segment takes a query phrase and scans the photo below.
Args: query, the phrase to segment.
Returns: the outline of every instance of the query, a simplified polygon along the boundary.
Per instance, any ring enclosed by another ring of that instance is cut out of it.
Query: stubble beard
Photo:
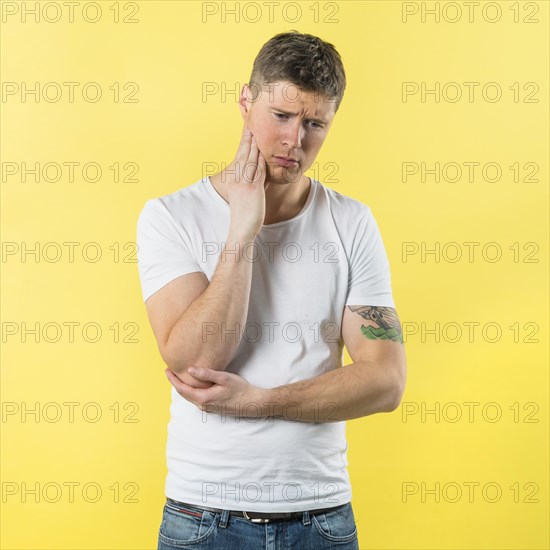
[[[273,185],[286,185],[299,182],[303,175],[303,173],[300,166],[292,169],[284,166],[267,166],[266,183]]]

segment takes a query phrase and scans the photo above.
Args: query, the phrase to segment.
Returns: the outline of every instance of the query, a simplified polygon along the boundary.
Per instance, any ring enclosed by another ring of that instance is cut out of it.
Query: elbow
[[[185,373],[189,367],[202,367],[217,370],[225,370],[228,362],[221,358],[214,357],[195,354],[189,354],[183,357],[181,353],[173,353],[167,344],[161,349],[159,350],[165,364],[171,370],[177,375]]]
[[[165,364],[171,371],[177,375],[181,375],[185,373],[187,369],[192,364],[187,361],[187,359],[180,354],[177,354],[172,351],[167,342],[163,346],[159,346],[159,351],[162,358]]]
[[[403,370],[401,375],[394,380],[390,389],[388,392],[388,405],[384,412],[392,412],[400,407],[405,388],[406,382],[406,378],[404,370]]]
[[[385,410],[385,412],[392,412],[396,410],[401,404],[402,396],[403,392],[394,390],[395,391],[392,391],[388,399],[388,406]]]

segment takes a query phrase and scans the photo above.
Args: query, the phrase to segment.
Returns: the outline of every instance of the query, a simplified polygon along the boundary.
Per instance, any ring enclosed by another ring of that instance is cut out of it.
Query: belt
[[[275,520],[286,520],[302,518],[304,511],[290,512],[250,512],[234,510],[229,511],[230,516],[243,517],[255,523],[266,523]],[[225,511],[223,509],[213,508],[204,506],[200,506],[179,501],[167,497],[166,499],[168,503],[175,507],[180,506],[194,508],[200,510],[204,510],[216,513],[221,513]],[[308,510],[309,514],[313,515],[322,513],[332,511],[345,505],[320,509]]]

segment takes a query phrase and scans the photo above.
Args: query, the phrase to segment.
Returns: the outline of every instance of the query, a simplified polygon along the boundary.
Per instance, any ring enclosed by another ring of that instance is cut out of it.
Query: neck
[[[296,216],[303,208],[309,195],[311,185],[309,176],[302,175],[302,177],[296,181],[280,183],[271,182],[265,192],[266,198],[266,213],[264,221],[264,225],[276,223],[290,219]],[[210,181],[218,193],[229,203],[228,196],[226,190],[227,183],[223,181],[223,171],[222,171],[210,177]]]

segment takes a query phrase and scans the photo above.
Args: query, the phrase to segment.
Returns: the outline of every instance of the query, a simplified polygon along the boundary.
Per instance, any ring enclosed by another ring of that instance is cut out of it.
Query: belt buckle
[[[271,521],[271,519],[269,518],[250,518],[245,510],[244,512],[243,510],[243,514],[246,519],[252,522],[257,523],[266,523]]]

